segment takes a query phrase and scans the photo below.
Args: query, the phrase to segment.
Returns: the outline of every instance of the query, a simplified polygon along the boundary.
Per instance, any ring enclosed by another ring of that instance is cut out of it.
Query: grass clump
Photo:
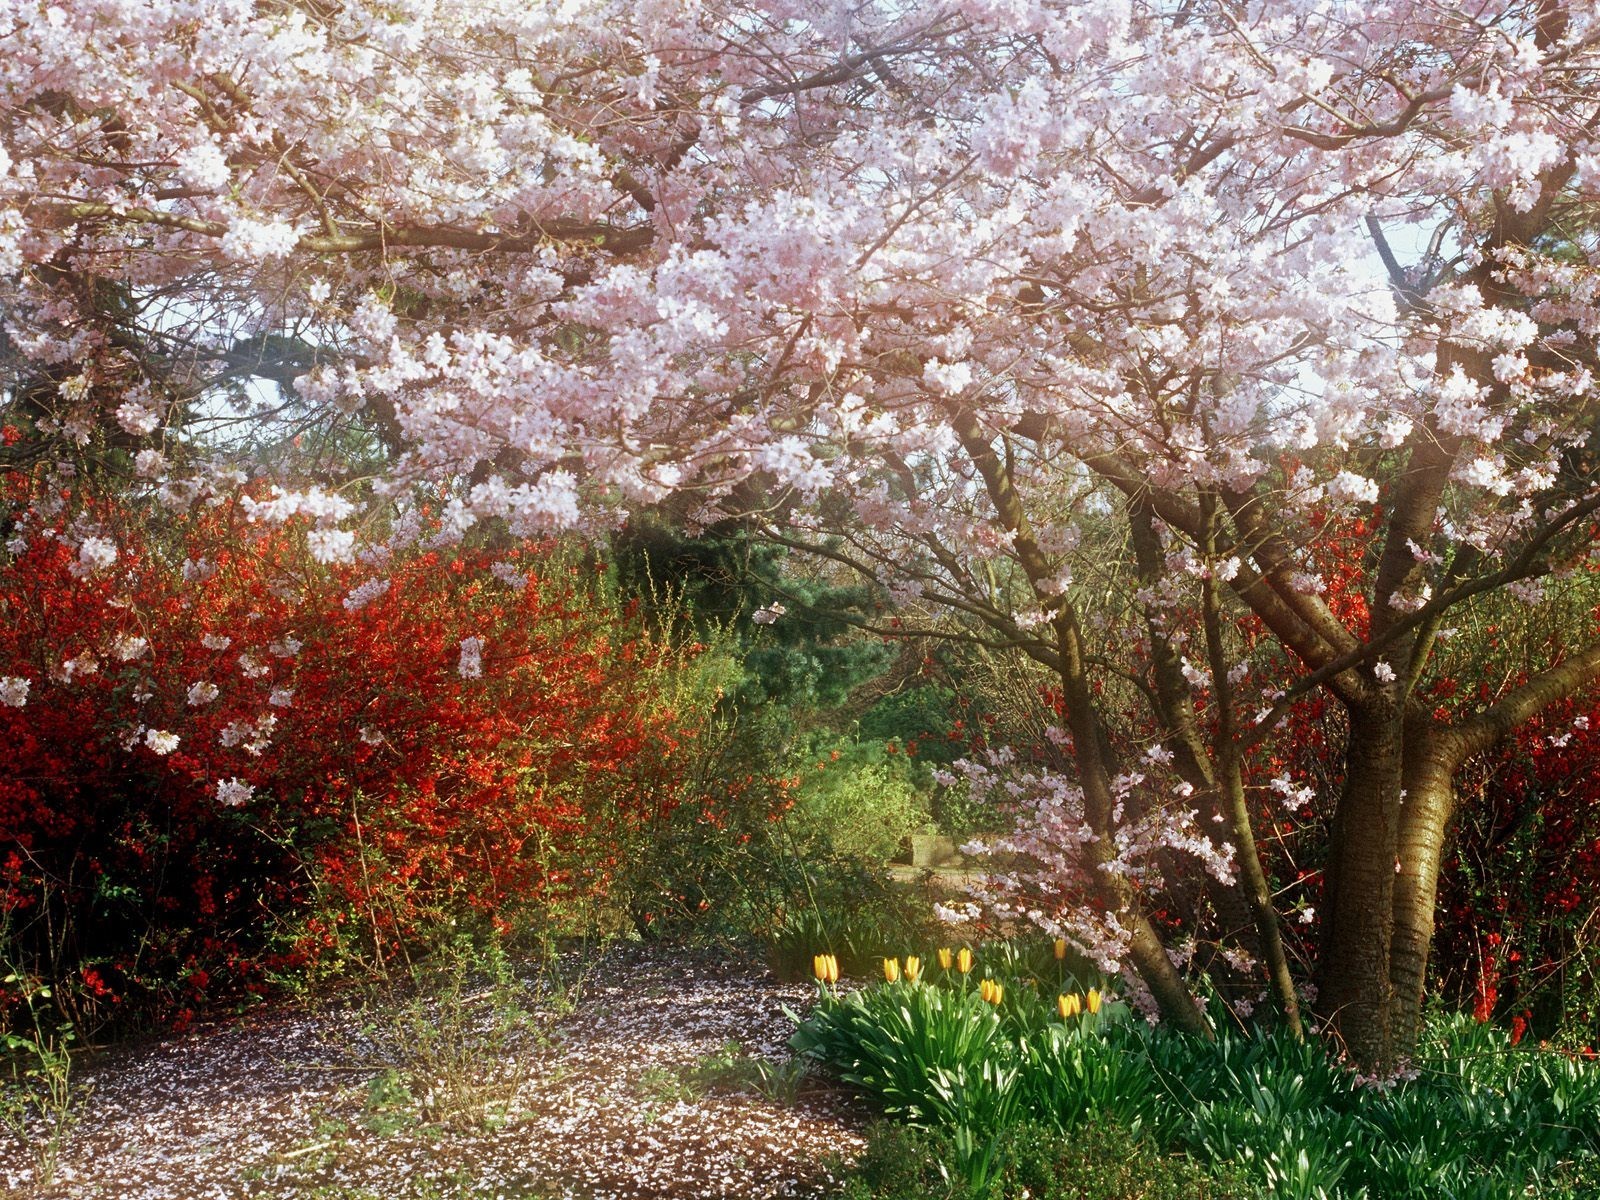
[[[882,1121],[869,1129],[866,1148],[855,1162],[843,1168],[842,1200],[1077,1200],[1088,1195],[1098,1200],[1251,1200],[1261,1194],[1236,1178],[1216,1174],[1185,1158],[1163,1155],[1148,1141],[1111,1122],[1088,1123],[1069,1134],[1036,1123],[1013,1124],[987,1146],[987,1172],[973,1173],[965,1163],[960,1134]]]

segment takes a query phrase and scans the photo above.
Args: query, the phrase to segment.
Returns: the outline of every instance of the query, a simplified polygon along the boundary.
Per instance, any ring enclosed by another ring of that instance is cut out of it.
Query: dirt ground
[[[782,1066],[793,1024],[782,1008],[803,1011],[815,993],[810,986],[778,983],[764,969],[734,960],[634,950],[614,953],[588,974],[573,1009],[480,1069],[504,1077],[505,1120],[494,1127],[449,1128],[425,1119],[413,1096],[394,1103],[369,1052],[372,1010],[281,1008],[99,1056],[80,1072],[93,1088],[48,1188],[36,1184],[34,1148],[13,1143],[0,1149],[0,1183],[25,1200],[229,1200],[246,1197],[304,1197],[322,1200],[489,1200],[556,1197],[579,1199],[824,1197],[832,1190],[824,1159],[857,1151],[867,1115],[845,1092],[812,1075],[766,1096],[706,1068],[731,1056]]]

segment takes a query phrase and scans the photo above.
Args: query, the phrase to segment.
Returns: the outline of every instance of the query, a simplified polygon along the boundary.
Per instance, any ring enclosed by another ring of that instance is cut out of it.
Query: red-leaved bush
[[[606,590],[598,568],[544,546],[497,553],[417,542],[380,562],[326,565],[312,559],[304,526],[254,523],[236,497],[165,518],[81,504],[74,518],[20,523],[0,560],[0,908],[5,947],[20,967],[56,984],[59,1000],[80,1023],[94,1026],[123,1006],[180,1019],[202,1002],[263,988],[270,976],[352,950],[381,957],[443,915],[471,906],[502,925],[510,913],[607,890],[637,837],[677,802],[675,761],[689,724],[659,698],[673,658]],[[25,481],[13,481],[13,513],[23,512]]]

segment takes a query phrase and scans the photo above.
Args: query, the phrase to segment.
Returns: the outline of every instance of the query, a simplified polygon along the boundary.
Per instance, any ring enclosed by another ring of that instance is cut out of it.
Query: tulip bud
[[[898,958],[886,957],[883,961],[883,971],[886,983],[892,983],[898,981],[901,974]]]
[[[974,961],[972,951],[968,948],[964,947],[959,950],[956,960],[957,969],[963,974],[970,972]]]
[[[1054,940],[1053,947],[1054,957],[1058,962],[1065,959],[1067,948],[1067,941],[1061,937]]]
[[[1091,1014],[1097,1014],[1101,1007],[1102,999],[1101,993],[1096,989],[1090,989],[1087,995],[1087,1011]]]
[[[1003,985],[991,979],[985,978],[980,985],[980,996],[986,1002],[997,1007],[1002,1002],[1004,994]]]
[[[825,956],[828,975],[827,980],[830,984],[836,984],[840,976],[840,970],[837,958],[834,954],[829,954]]]
[[[937,956],[940,967],[947,971],[951,968],[953,960],[953,951],[949,948],[942,948],[937,951]]]
[[[1058,1010],[1063,1020],[1070,1019],[1079,1015],[1082,1010],[1081,998],[1077,993],[1058,995]]]
[[[922,966],[920,958],[916,956],[909,956],[905,959],[904,970],[904,975],[907,981],[916,982],[922,971]]]
[[[827,982],[827,955],[822,954],[818,954],[813,956],[813,972],[815,976],[820,982]]]

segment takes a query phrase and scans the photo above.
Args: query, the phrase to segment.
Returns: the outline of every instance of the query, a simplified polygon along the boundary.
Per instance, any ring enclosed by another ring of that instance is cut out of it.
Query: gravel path
[[[27,1200],[232,1200],[245,1197],[315,1197],[320,1200],[517,1200],[521,1198],[739,1200],[829,1194],[822,1158],[858,1150],[865,1113],[848,1095],[810,1076],[788,1104],[728,1085],[709,1087],[695,1069],[738,1043],[744,1055],[782,1063],[792,1025],[781,1006],[803,1011],[814,994],[809,986],[778,983],[767,973],[736,962],[634,951],[615,954],[590,975],[576,1009],[511,1057],[524,1076],[505,1085],[513,1117],[498,1129],[460,1132],[423,1124],[412,1106],[375,1104],[372,1071],[357,1068],[363,1041],[356,1019],[341,1011],[268,1013],[107,1056],[82,1073],[95,1086],[50,1189],[34,1186],[29,1152],[13,1144],[0,1149],[0,1183]]]

